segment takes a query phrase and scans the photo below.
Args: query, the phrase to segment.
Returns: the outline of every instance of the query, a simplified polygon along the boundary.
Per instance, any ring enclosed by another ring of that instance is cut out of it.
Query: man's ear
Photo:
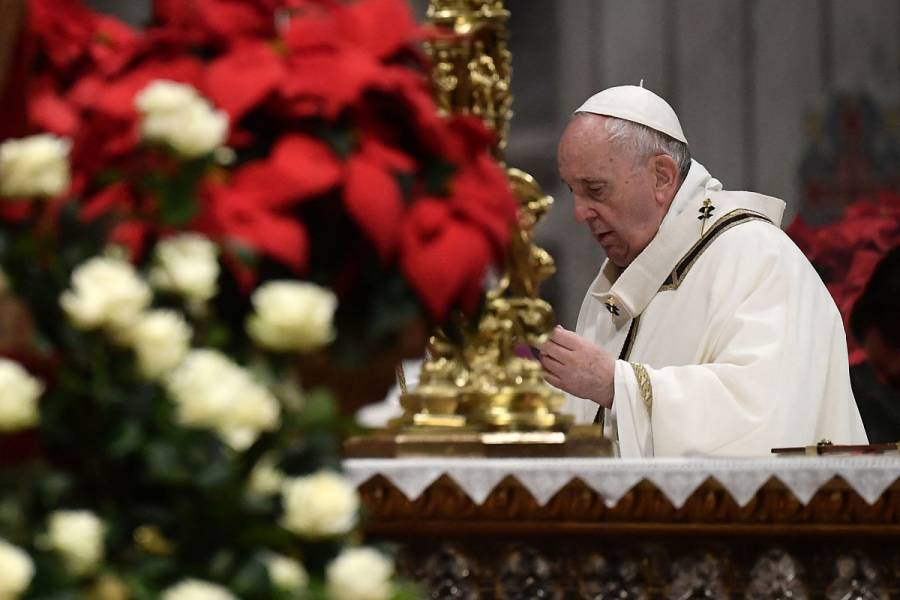
[[[655,195],[658,203],[663,204],[669,203],[677,191],[679,172],[677,164],[671,156],[664,154],[655,155],[651,160],[651,167],[653,170]]]

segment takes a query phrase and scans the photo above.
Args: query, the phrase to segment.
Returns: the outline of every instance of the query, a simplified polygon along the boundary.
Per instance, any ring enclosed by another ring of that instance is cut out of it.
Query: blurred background
[[[583,294],[604,257],[588,233],[573,221],[569,193],[560,186],[555,157],[557,140],[573,109],[590,95],[608,86],[640,83],[667,99],[679,115],[694,156],[730,189],[746,189],[782,198],[788,204],[784,227],[799,213],[811,224],[824,224],[837,218],[846,204],[875,189],[896,188],[900,172],[900,0],[555,0],[509,0],[515,118],[512,123],[507,162],[532,173],[557,203],[539,231],[542,244],[556,257],[559,273],[546,284],[544,292],[563,324],[573,328]],[[88,4],[139,25],[151,15],[150,0],[89,0]],[[424,19],[427,0],[411,2],[419,20]]]

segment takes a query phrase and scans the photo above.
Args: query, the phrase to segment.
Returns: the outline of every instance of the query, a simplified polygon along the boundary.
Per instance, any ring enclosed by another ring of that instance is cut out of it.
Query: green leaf
[[[254,557],[245,563],[237,572],[231,582],[231,588],[240,598],[269,598],[272,592],[272,586],[268,574],[268,570],[264,562],[258,557]]]
[[[114,433],[108,449],[111,458],[121,458],[138,450],[144,442],[144,438],[142,430],[138,423],[126,420],[117,429]]]
[[[305,396],[305,405],[303,410],[298,417],[298,425],[307,429],[314,429],[334,423],[338,415],[337,405],[334,396],[327,390],[323,388],[318,388],[308,392]]]

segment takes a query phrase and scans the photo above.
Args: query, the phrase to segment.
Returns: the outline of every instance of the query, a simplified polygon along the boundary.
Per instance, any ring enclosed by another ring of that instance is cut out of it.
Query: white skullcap
[[[611,116],[641,124],[667,135],[683,143],[688,144],[678,118],[671,106],[662,98],[641,86],[625,85],[606,89],[592,96],[577,109],[576,113],[586,112],[606,116]]]

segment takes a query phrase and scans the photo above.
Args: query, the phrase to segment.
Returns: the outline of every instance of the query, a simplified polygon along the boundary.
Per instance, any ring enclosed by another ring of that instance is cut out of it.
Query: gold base
[[[573,426],[566,431],[481,431],[458,428],[433,428],[415,427],[377,430],[368,435],[349,438],[344,444],[344,453],[347,458],[453,457],[511,458],[520,457],[608,457],[613,455],[611,442],[602,436],[602,430],[599,426],[588,425],[584,426]]]

